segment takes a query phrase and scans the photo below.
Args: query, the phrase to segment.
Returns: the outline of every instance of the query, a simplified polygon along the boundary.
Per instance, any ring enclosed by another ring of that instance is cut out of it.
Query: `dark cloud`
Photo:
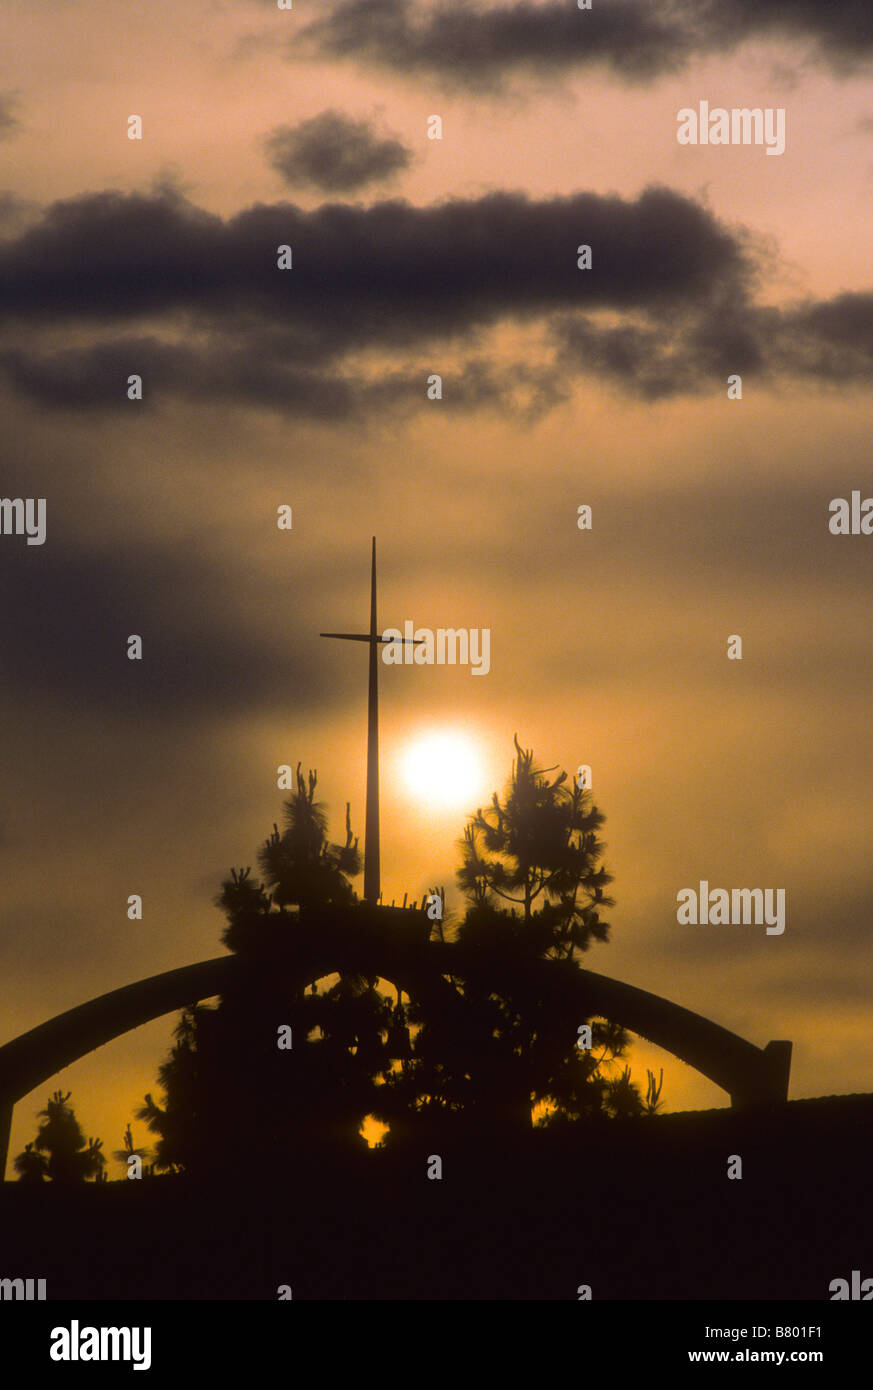
[[[772,371],[797,377],[808,377],[830,385],[868,384],[873,382],[873,291],[845,292],[825,301],[803,304],[781,311],[769,308],[760,310],[756,316],[758,333],[767,362]]]
[[[206,399],[216,395],[273,405],[292,413],[341,418],[367,407],[422,399],[422,374],[412,365],[429,343],[461,347],[469,362],[465,388],[454,393],[455,402],[469,405],[497,397],[496,373],[470,364],[470,338],[506,320],[533,322],[578,309],[644,313],[668,323],[679,310],[696,314],[717,295],[742,303],[753,272],[746,248],[699,205],[665,189],[646,190],[636,201],[587,193],[536,202],[520,194],[503,193],[420,208],[395,200],[364,208],[328,203],[308,213],[292,204],[256,205],[225,222],[190,205],[177,190],[163,189],[150,194],[101,193],[54,204],[35,227],[0,245],[0,317],[8,327],[0,346],[0,366],[17,388],[55,406],[126,405],[126,380],[132,372],[144,377],[146,397],[164,389]],[[345,371],[348,359],[366,349],[389,350],[402,359],[378,382],[365,386],[366,374]],[[524,385],[530,400],[547,401],[557,385],[528,368]],[[577,248],[583,241],[594,248],[595,270],[578,270]],[[277,270],[277,247],[293,248],[293,270]],[[150,331],[133,335],[127,324],[148,320]],[[107,331],[122,321],[126,332],[106,342]],[[55,341],[63,331],[75,334],[74,344]],[[52,335],[50,347],[38,341],[40,331]],[[30,325],[25,349],[21,323]]]
[[[13,388],[53,409],[149,410],[158,399],[177,394],[192,402],[224,399],[277,408],[292,416],[339,420],[348,418],[363,408],[363,393],[358,383],[343,380],[338,372],[328,374],[300,361],[304,349],[295,341],[287,355],[280,335],[253,332],[237,344],[214,333],[207,343],[195,347],[162,341],[155,337],[122,337],[90,346],[69,348],[43,353],[15,348],[0,350],[0,368]],[[132,374],[141,377],[143,399],[134,403],[128,398],[128,379]]]
[[[0,350],[0,371],[17,391],[50,410],[99,410],[124,413],[151,409],[155,402],[172,396],[211,405],[220,400],[278,410],[287,416],[339,423],[386,410],[413,410],[425,401],[429,371],[409,369],[383,372],[371,381],[326,364],[311,368],[284,359],[274,336],[252,336],[247,347],[229,348],[217,340],[196,349],[164,343],[155,338],[117,339],[91,347],[73,348],[44,354],[16,349]],[[533,419],[566,397],[567,391],[551,368],[535,369],[524,363],[513,364],[511,377],[488,361],[472,358],[442,375],[445,402],[453,409],[506,408]],[[144,384],[142,400],[132,403],[127,394],[130,373],[139,375]]]
[[[857,371],[860,363],[873,363],[873,291],[843,293],[828,301],[804,306],[794,311],[790,317],[790,326],[796,338],[796,354],[801,359],[813,345],[819,356],[813,359],[813,369],[822,372],[833,371],[840,376],[844,369],[837,365],[838,361],[845,363],[845,369]]]
[[[337,111],[328,110],[293,127],[285,126],[277,128],[266,139],[267,153],[272,165],[289,185],[315,188],[328,194],[353,192],[370,184],[387,179],[410,165],[410,151],[397,139],[377,134],[369,122],[350,118]]]
[[[690,0],[690,8],[700,14],[702,30],[714,46],[729,48],[746,39],[772,35],[785,39],[812,41],[820,56],[839,69],[853,67],[857,61],[868,59],[873,53],[873,7],[864,0],[769,0],[764,5],[757,0]]]
[[[873,376],[873,293],[857,293],[781,310],[754,303],[759,268],[749,236],[727,229],[701,205],[668,189],[650,188],[634,200],[585,193],[537,201],[515,192],[420,207],[392,200],[368,208],[330,203],[308,212],[292,204],[258,205],[224,221],[191,205],[177,190],[164,188],[149,194],[100,193],[54,204],[34,226],[0,244],[0,370],[18,391],[55,408],[147,409],[165,395],[265,405],[293,416],[338,420],[422,404],[427,372],[446,372],[446,406],[500,405],[529,414],[566,397],[577,379],[594,373],[646,398],[705,391],[735,372],[765,378],[786,374],[834,382],[869,382]],[[482,335],[504,323],[535,326],[543,336],[545,354],[538,365],[487,358]],[[142,406],[127,401],[127,377],[144,378]],[[277,269],[277,246],[293,249],[293,270]],[[577,247],[591,245],[593,268],[578,270]],[[378,374],[367,366],[367,351],[379,354]]]
[[[354,0],[334,6],[330,13],[306,26],[295,38],[294,53],[353,58],[405,72],[436,72],[454,84],[496,82],[507,68],[547,71],[605,62],[629,79],[645,79],[680,66],[693,49],[693,32],[675,19],[675,4],[653,5],[647,0],[596,0],[589,12],[568,3],[533,4],[526,0],[507,6],[486,6],[455,1],[424,10],[409,0]]]
[[[632,393],[650,400],[677,394],[693,394],[726,382],[727,375],[765,377],[773,366],[783,318],[777,313],[767,320],[773,336],[765,341],[761,311],[749,302],[733,303],[727,297],[703,308],[684,309],[664,317],[606,325],[584,315],[564,316],[555,328],[561,346],[557,360],[575,377],[588,371],[604,377]]]
[[[488,6],[475,0],[447,0],[426,8],[412,0],[343,0],[326,15],[305,26],[295,37],[290,55],[315,54],[327,57],[351,57],[404,73],[432,72],[457,85],[497,84],[507,71],[553,72],[605,63],[627,80],[647,80],[682,67],[691,56],[729,50],[745,40],[769,35],[811,41],[821,57],[840,68],[873,54],[873,8],[864,0],[700,0],[595,0],[590,10],[581,10],[569,0],[539,4],[526,0]]]
[[[285,350],[319,356],[356,340],[399,342],[486,326],[508,315],[533,316],[573,305],[646,308],[710,298],[713,283],[738,289],[750,270],[743,247],[714,217],[688,198],[656,187],[631,200],[588,193],[535,201],[520,193],[496,193],[474,200],[454,199],[424,208],[392,200],[366,208],[329,203],[308,212],[292,204],[256,205],[225,221],[192,205],[174,190],[148,195],[105,192],[56,203],[20,238],[0,244],[0,314],[36,321],[85,320],[108,322],[175,312],[242,327],[263,321],[283,326]],[[595,247],[596,271],[580,274],[576,261],[577,243]],[[277,247],[293,247],[293,271],[277,270]]]
[[[629,391],[649,399],[703,391],[736,373],[760,380],[783,378],[808,379],[824,384],[848,386],[854,384],[873,385],[873,292],[845,293],[826,302],[778,309],[725,301],[711,312],[675,314],[671,320],[603,326],[582,315],[563,318],[556,330],[563,345],[559,357],[567,371],[578,374],[587,369],[606,377]]]

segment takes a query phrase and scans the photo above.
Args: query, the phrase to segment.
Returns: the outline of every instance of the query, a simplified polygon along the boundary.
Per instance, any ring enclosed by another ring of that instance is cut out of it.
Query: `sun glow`
[[[441,730],[417,737],[404,752],[402,763],[403,780],[408,790],[419,800],[440,808],[466,811],[483,796],[483,769],[478,749],[472,737],[454,730]]]

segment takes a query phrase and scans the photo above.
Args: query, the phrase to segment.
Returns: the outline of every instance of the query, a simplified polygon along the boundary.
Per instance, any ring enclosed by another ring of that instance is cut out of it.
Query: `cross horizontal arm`
[[[371,642],[388,643],[393,642],[408,643],[413,645],[425,643],[425,639],[390,638],[377,634],[372,637],[368,634],[319,633],[320,637],[336,638],[346,640],[357,640],[365,642]]]

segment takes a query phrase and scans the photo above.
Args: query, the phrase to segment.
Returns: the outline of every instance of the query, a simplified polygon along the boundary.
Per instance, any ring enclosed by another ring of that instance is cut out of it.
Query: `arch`
[[[733,1106],[783,1102],[788,1098],[792,1043],[786,1040],[772,1040],[762,1049],[710,1020],[664,998],[621,981],[583,970],[586,983],[592,988],[605,1016],[676,1056],[729,1093]]]
[[[158,974],[111,991],[60,1014],[0,1047],[0,1176],[5,1172],[14,1103],[70,1064],[117,1037],[152,1020],[222,992],[263,966],[268,957],[253,961],[230,954]],[[787,1100],[792,1043],[775,1040],[762,1049],[708,1019],[659,996],[617,980],[574,967],[561,975],[562,1007],[575,1008],[580,1017],[600,1014],[670,1052],[729,1093],[732,1105],[766,1104]],[[356,908],[354,927],[350,932],[347,913],[321,913],[317,922],[302,921],[293,934],[293,955],[286,950],[277,961],[290,984],[301,987],[338,970],[356,970],[390,980],[406,992],[450,1010],[458,998],[444,976],[463,973],[466,954],[456,943],[427,942],[429,924],[419,911],[386,908]],[[555,981],[554,962],[531,963],[551,989]]]

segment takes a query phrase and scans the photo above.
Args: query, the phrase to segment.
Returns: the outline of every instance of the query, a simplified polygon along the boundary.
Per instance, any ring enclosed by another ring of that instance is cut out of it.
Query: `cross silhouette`
[[[376,905],[380,895],[379,790],[378,744],[378,648],[381,643],[398,640],[413,645],[421,643],[424,639],[387,638],[379,634],[377,626],[376,567],[376,539],[372,537],[370,631],[364,634],[338,633],[320,633],[321,637],[365,642],[369,643],[369,687],[368,710],[367,777],[364,864],[364,899]]]

